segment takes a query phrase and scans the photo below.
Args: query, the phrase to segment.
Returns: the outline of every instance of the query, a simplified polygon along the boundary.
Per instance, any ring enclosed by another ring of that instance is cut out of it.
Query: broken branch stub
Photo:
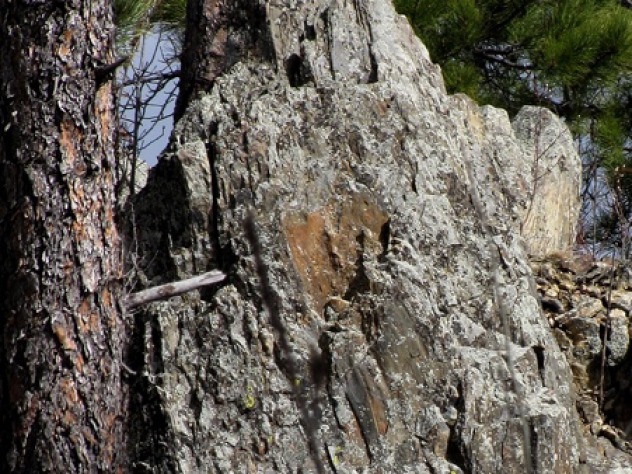
[[[220,283],[226,279],[226,276],[222,271],[214,270],[209,272],[184,280],[169,283],[149,288],[129,295],[125,300],[125,307],[128,311],[148,303],[169,298],[213,284]]]

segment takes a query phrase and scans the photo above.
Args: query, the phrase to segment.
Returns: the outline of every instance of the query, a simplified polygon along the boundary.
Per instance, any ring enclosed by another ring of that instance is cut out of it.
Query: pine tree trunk
[[[0,472],[114,472],[125,468],[124,413],[127,396],[122,381],[122,358],[126,341],[124,322],[120,308],[121,288],[120,243],[115,225],[113,184],[115,113],[111,83],[101,72],[113,61],[112,46],[113,31],[111,6],[108,0],[32,1],[0,0],[0,215],[0,414],[2,426],[0,437]]]

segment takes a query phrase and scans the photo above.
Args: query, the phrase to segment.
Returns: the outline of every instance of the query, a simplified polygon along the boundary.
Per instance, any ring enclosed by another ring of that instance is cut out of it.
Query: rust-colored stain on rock
[[[385,435],[388,431],[389,426],[387,413],[383,395],[377,391],[375,386],[371,385],[371,381],[365,381],[368,387],[367,396],[371,414],[373,418],[373,422],[379,435]]]
[[[389,220],[388,215],[364,195],[355,195],[351,199],[340,202],[333,202],[311,213],[289,213],[284,220],[284,227],[294,264],[306,289],[314,301],[316,308],[320,313],[329,298],[344,296],[357,271],[360,258],[365,249],[377,253],[381,250],[380,237],[383,227]]]

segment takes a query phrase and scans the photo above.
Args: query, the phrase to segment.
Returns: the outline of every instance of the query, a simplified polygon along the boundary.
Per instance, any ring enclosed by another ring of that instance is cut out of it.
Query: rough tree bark
[[[114,472],[125,468],[124,415],[127,394],[123,384],[122,359],[125,346],[125,329],[120,303],[122,293],[119,238],[115,227],[113,182],[115,114],[112,87],[103,73],[113,61],[112,47],[113,31],[111,4],[108,0],[34,1],[0,0],[0,195],[0,385],[0,415],[3,428],[0,435],[0,472]]]
[[[190,0],[187,7],[187,22],[182,59],[180,90],[175,109],[175,120],[180,118],[190,100],[197,92],[210,90],[216,78],[229,69],[246,55],[258,54],[269,57],[274,52],[270,38],[266,38],[265,17],[265,7],[262,3],[245,0]]]

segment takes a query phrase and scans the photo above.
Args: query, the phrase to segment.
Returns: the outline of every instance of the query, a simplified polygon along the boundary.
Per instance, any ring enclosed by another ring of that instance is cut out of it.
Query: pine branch
[[[180,77],[180,70],[174,70],[174,71],[154,73],[143,76],[134,77],[125,81],[120,84],[120,87],[127,87],[131,85],[141,84],[145,84],[159,82],[166,82]]]
[[[124,56],[120,58],[109,64],[107,64],[97,67],[94,72],[96,85],[100,85],[109,80],[113,77],[113,74],[116,69],[129,60],[129,56]]]
[[[477,56],[481,57],[487,60],[507,67],[512,69],[524,71],[530,71],[534,69],[534,66],[530,63],[522,64],[508,59],[500,54],[496,52],[488,52],[488,49],[477,48],[474,52]]]

